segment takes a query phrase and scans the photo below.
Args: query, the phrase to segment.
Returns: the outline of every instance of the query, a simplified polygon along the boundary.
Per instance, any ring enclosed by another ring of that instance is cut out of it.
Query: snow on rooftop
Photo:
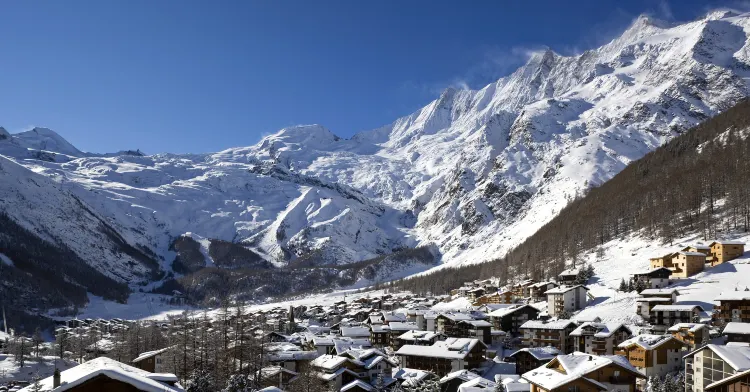
[[[624,357],[618,356],[597,356],[576,352],[568,355],[559,355],[555,358],[563,368],[564,372],[545,366],[535,369],[523,374],[522,377],[537,385],[547,390],[552,390],[569,383],[577,379],[582,378],[587,374],[600,368],[613,364],[615,364],[645,378],[642,374],[629,363]],[[590,379],[585,380],[589,382],[598,383]]]
[[[550,360],[562,353],[556,347],[547,346],[545,347],[522,348],[516,351],[509,356],[512,357],[519,353],[524,352],[528,353],[535,357],[538,360]]]
[[[691,332],[696,332],[702,328],[708,327],[705,325],[707,324],[697,323],[678,323],[668,328],[669,333],[670,332],[677,332],[681,329],[687,329]]]
[[[736,322],[728,322],[723,331],[724,334],[744,334],[742,335],[750,334],[750,323]]]
[[[572,320],[564,319],[560,319],[558,320],[552,320],[548,321],[544,320],[530,320],[525,322],[520,328],[523,329],[563,329],[567,328],[572,325],[575,326],[576,324]]]
[[[725,291],[727,292],[722,292],[719,296],[714,299],[717,301],[743,301],[750,300],[750,291]]]
[[[150,378],[151,373],[122,363],[105,357],[98,357],[73,368],[64,371],[60,374],[61,385],[53,391],[60,392],[71,389],[80,385],[89,380],[99,376],[103,376],[129,384],[141,391],[150,392],[183,392],[182,388],[166,384]],[[49,377],[39,381],[42,387],[41,391],[49,391],[53,390],[53,378]],[[23,392],[31,392],[33,386],[29,386],[21,390]],[[155,378],[159,378],[158,374]]]
[[[167,351],[173,347],[168,347],[162,349],[150,351],[142,353],[136,358],[132,360],[133,364],[141,361],[145,359],[162,353]]]
[[[652,310],[655,311],[692,311],[697,308],[700,312],[702,310],[701,306],[697,305],[687,304],[673,304],[671,305],[655,305]]]
[[[627,340],[622,343],[618,345],[618,347],[625,348],[633,345],[637,345],[647,350],[652,350],[671,340],[676,340],[673,336],[669,335],[664,335],[642,334],[644,335],[639,335]]]
[[[583,335],[584,330],[588,328],[592,328],[596,330],[594,337],[601,337],[605,338],[610,336],[618,330],[623,327],[623,323],[608,323],[590,322],[586,322],[582,324],[572,332],[571,332],[570,336],[579,336]]]

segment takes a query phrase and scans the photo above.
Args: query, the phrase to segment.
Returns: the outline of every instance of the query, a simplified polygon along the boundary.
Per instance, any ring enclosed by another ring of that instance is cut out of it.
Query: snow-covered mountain
[[[485,261],[502,255],[551,219],[570,199],[607,180],[628,164],[668,140],[750,95],[750,15],[721,11],[687,24],[670,25],[642,15],[619,37],[602,47],[574,56],[562,56],[550,50],[536,53],[520,69],[480,90],[447,90],[427,106],[386,126],[344,139],[317,125],[287,127],[251,146],[198,155],[157,154],[146,157],[137,150],[105,155],[81,152],[54,132],[41,128],[15,135],[0,130],[0,165],[11,168],[0,183],[0,194],[16,196],[0,200],[0,208],[33,232],[65,243],[92,267],[124,282],[148,275],[149,263],[91,251],[92,243],[104,241],[85,221],[99,218],[128,246],[152,257],[163,271],[171,270],[173,240],[187,236],[198,241],[207,266],[211,266],[210,239],[238,243],[278,267],[315,255],[312,264],[347,264],[416,245],[436,244],[446,265]],[[64,215],[56,206],[74,205],[73,199],[88,213],[76,218],[73,206]]]

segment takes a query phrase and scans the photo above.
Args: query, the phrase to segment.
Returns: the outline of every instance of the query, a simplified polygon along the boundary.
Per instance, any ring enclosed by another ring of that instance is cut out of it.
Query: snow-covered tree
[[[211,392],[215,391],[213,378],[210,372],[202,369],[199,369],[194,371],[188,380],[186,384],[186,392]]]
[[[249,379],[246,375],[239,374],[235,374],[230,376],[225,387],[221,392],[249,392],[251,391]]]
[[[628,283],[624,280],[626,279],[622,278],[619,287],[619,291],[621,292],[625,292],[629,291],[628,288]]]

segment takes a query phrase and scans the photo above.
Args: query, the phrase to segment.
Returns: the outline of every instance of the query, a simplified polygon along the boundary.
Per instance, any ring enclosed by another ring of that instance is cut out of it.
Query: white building
[[[578,285],[574,286],[562,286],[546,291],[548,305],[547,309],[548,313],[551,317],[561,317],[564,313],[576,311],[585,308],[587,302],[588,288],[582,285]]]

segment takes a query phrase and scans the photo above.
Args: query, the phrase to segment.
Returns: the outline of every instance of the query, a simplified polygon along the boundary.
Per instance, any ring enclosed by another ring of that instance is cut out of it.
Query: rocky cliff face
[[[639,18],[622,35],[606,45],[575,56],[562,56],[549,50],[535,54],[517,71],[477,91],[447,90],[427,106],[384,127],[343,139],[319,125],[290,127],[266,137],[253,146],[197,155],[164,154],[144,156],[138,151],[113,154],[82,153],[49,129],[13,135],[0,131],[0,153],[13,168],[13,179],[0,182],[0,191],[8,195],[0,208],[41,237],[64,243],[88,265],[120,282],[151,282],[155,274],[212,267],[211,245],[232,243],[248,251],[235,249],[230,253],[247,255],[251,266],[264,269],[299,264],[311,267],[348,264],[419,245],[436,245],[443,264],[472,263],[497,257],[551,219],[569,200],[606,181],[632,161],[693,126],[748,96],[750,16],[719,12],[690,23],[672,26],[646,17]],[[26,199],[55,197],[48,202],[85,206],[64,215],[52,213],[9,213],[36,208],[19,197],[19,178],[39,179],[37,186],[23,185]],[[101,223],[110,230],[102,251],[90,251],[100,243]],[[234,268],[245,262],[232,256],[223,267]],[[152,259],[153,263],[120,249],[134,249]]]

